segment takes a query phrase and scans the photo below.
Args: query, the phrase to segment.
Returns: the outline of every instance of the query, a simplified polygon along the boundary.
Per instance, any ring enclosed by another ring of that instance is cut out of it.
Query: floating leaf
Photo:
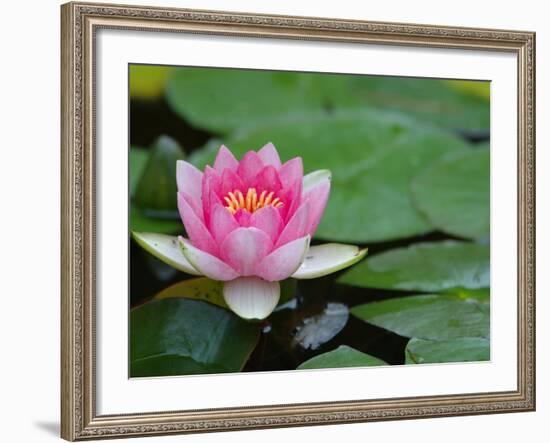
[[[434,340],[443,340],[461,337],[488,337],[490,320],[489,311],[489,306],[472,300],[463,300],[454,295],[419,295],[392,299],[355,306],[350,310],[353,315],[368,323],[388,330],[405,337],[413,337]]]
[[[426,340],[413,338],[409,341],[405,350],[405,364],[439,363],[452,362],[485,361],[490,360],[490,340],[483,338],[466,337],[440,341]]]
[[[317,349],[323,344],[329,341],[337,335],[345,326],[349,317],[349,312],[347,306],[339,303],[329,303],[321,314],[306,318],[301,326],[299,326],[293,340],[294,344],[300,344],[303,349]]]
[[[383,109],[402,112],[413,115],[422,121],[429,121],[437,125],[451,129],[471,131],[488,130],[490,126],[490,106],[486,95],[489,89],[490,82],[448,80],[394,77],[384,76],[354,76],[352,83],[352,89],[355,99],[361,103]],[[472,93],[475,88],[477,93]]]
[[[217,132],[228,132],[237,128],[271,120],[280,116],[320,109],[324,106],[324,92],[316,80],[318,74],[280,72],[276,71],[260,71],[236,69],[180,68],[172,77],[167,90],[167,101],[174,111],[195,126]]]
[[[351,112],[334,112],[330,114],[312,114],[290,119],[285,123],[272,122],[269,126],[247,130],[227,140],[227,144],[237,156],[241,157],[246,151],[260,147],[270,140],[274,143],[283,159],[289,159],[298,155],[302,157],[305,166],[310,170],[331,168],[332,173],[332,188],[327,207],[316,234],[319,238],[352,243],[363,243],[388,240],[412,236],[427,232],[431,229],[429,225],[413,206],[410,196],[409,185],[411,178],[427,164],[452,151],[468,149],[468,145],[458,138],[398,115],[376,111],[360,110]],[[213,161],[213,152],[209,151],[206,155],[196,154],[191,160],[201,167]]]
[[[475,239],[488,237],[490,228],[490,154],[489,149],[480,148],[453,154],[432,164],[414,178],[411,184],[414,205],[424,214],[431,225],[437,229],[456,236]]]
[[[371,288],[421,291],[426,292],[438,292],[456,288],[475,289],[489,287],[490,279],[490,250],[488,245],[475,244],[452,241],[429,243],[418,243],[408,247],[390,250],[370,257],[355,266],[339,278],[338,282],[350,285]]]
[[[473,289],[457,288],[453,288],[446,291],[446,293],[454,294],[463,300],[474,300],[480,303],[486,304],[490,303],[490,288]]]
[[[183,298],[169,298],[150,302],[133,309],[130,314],[130,377],[158,376],[236,372],[241,370],[257,343],[259,332],[258,327],[239,318],[225,309],[200,301]]]
[[[184,158],[184,154],[181,148],[177,142],[168,136],[161,136],[155,142],[152,147],[150,156],[137,186],[135,193],[134,201],[140,209],[150,215],[159,218],[177,218],[177,204],[176,161]]]
[[[314,357],[300,364],[297,369],[310,369],[333,368],[359,367],[388,365],[384,361],[345,345],[341,345],[336,349],[331,351]]]

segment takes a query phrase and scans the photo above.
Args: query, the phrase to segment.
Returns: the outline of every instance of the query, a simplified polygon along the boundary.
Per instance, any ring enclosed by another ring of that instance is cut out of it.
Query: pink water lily
[[[242,317],[261,319],[267,317],[277,306],[280,293],[279,281],[289,278],[311,278],[329,273],[350,265],[364,256],[365,252],[354,246],[333,244],[310,247],[310,241],[322,217],[330,192],[331,173],[325,170],[313,172],[304,177],[302,160],[299,156],[282,163],[273,144],[269,143],[257,152],[248,151],[239,162],[227,147],[221,145],[212,168],[207,165],[203,173],[190,163],[183,161],[177,162],[178,208],[189,239],[179,237],[178,242],[184,257],[178,257],[175,240],[166,236],[134,233],[138,242],[169,264],[185,272],[224,282],[223,296],[229,308]]]

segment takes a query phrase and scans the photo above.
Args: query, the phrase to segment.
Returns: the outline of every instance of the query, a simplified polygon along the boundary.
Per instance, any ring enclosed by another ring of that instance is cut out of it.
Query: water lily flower
[[[282,163],[274,145],[269,143],[257,152],[248,151],[239,162],[227,147],[221,145],[213,166],[207,166],[203,172],[186,161],[177,161],[178,207],[188,238],[167,236],[159,234],[134,233],[134,238],[146,249],[162,260],[181,271],[223,282],[223,296],[230,309],[245,319],[264,319],[277,307],[280,295],[280,282],[290,277],[301,279],[315,278],[345,268],[360,260],[367,252],[351,245],[329,244],[310,247],[310,241],[321,219],[329,197],[332,174],[327,170],[319,170],[304,176],[302,158],[296,157]]]

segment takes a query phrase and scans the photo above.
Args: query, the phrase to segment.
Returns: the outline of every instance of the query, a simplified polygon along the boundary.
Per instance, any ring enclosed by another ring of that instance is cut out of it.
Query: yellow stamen
[[[259,209],[268,206],[272,206],[276,208],[282,207],[283,203],[279,197],[275,197],[274,192],[262,191],[259,197],[256,188],[248,188],[245,196],[241,190],[234,190],[223,197],[226,209],[232,214],[235,214],[238,210],[242,209],[252,213]]]

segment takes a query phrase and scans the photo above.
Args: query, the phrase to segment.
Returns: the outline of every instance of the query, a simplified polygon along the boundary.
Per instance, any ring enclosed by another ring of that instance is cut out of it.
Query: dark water
[[[342,315],[343,328],[335,327],[336,334],[331,338],[331,326],[312,328],[311,334],[305,334],[304,323],[311,319],[319,319],[327,307],[343,312],[356,305],[407,295],[406,291],[398,291],[366,289],[337,284],[336,280],[341,273],[336,273],[319,279],[298,281],[295,307],[275,311],[260,327],[263,331],[258,344],[247,363],[243,371],[266,371],[295,369],[298,365],[316,355],[330,351],[344,344],[379,358],[391,364],[404,364],[404,348],[408,339],[383,329],[368,324],[350,315],[346,318]],[[131,128],[130,133],[131,145],[147,147],[161,134],[168,135],[177,140],[187,153],[200,147],[214,135],[191,127],[173,113],[163,101],[155,102],[132,101],[130,105]],[[134,242],[130,242],[130,302],[132,308],[149,300],[157,293],[170,285],[191,277],[174,270],[141,249]],[[436,241],[454,238],[442,233],[435,232],[426,235],[396,241],[368,244],[369,256],[391,249],[423,241]],[[473,143],[488,141],[488,133],[459,134]],[[313,345],[310,338],[321,336]],[[298,340],[305,335],[305,340]]]

